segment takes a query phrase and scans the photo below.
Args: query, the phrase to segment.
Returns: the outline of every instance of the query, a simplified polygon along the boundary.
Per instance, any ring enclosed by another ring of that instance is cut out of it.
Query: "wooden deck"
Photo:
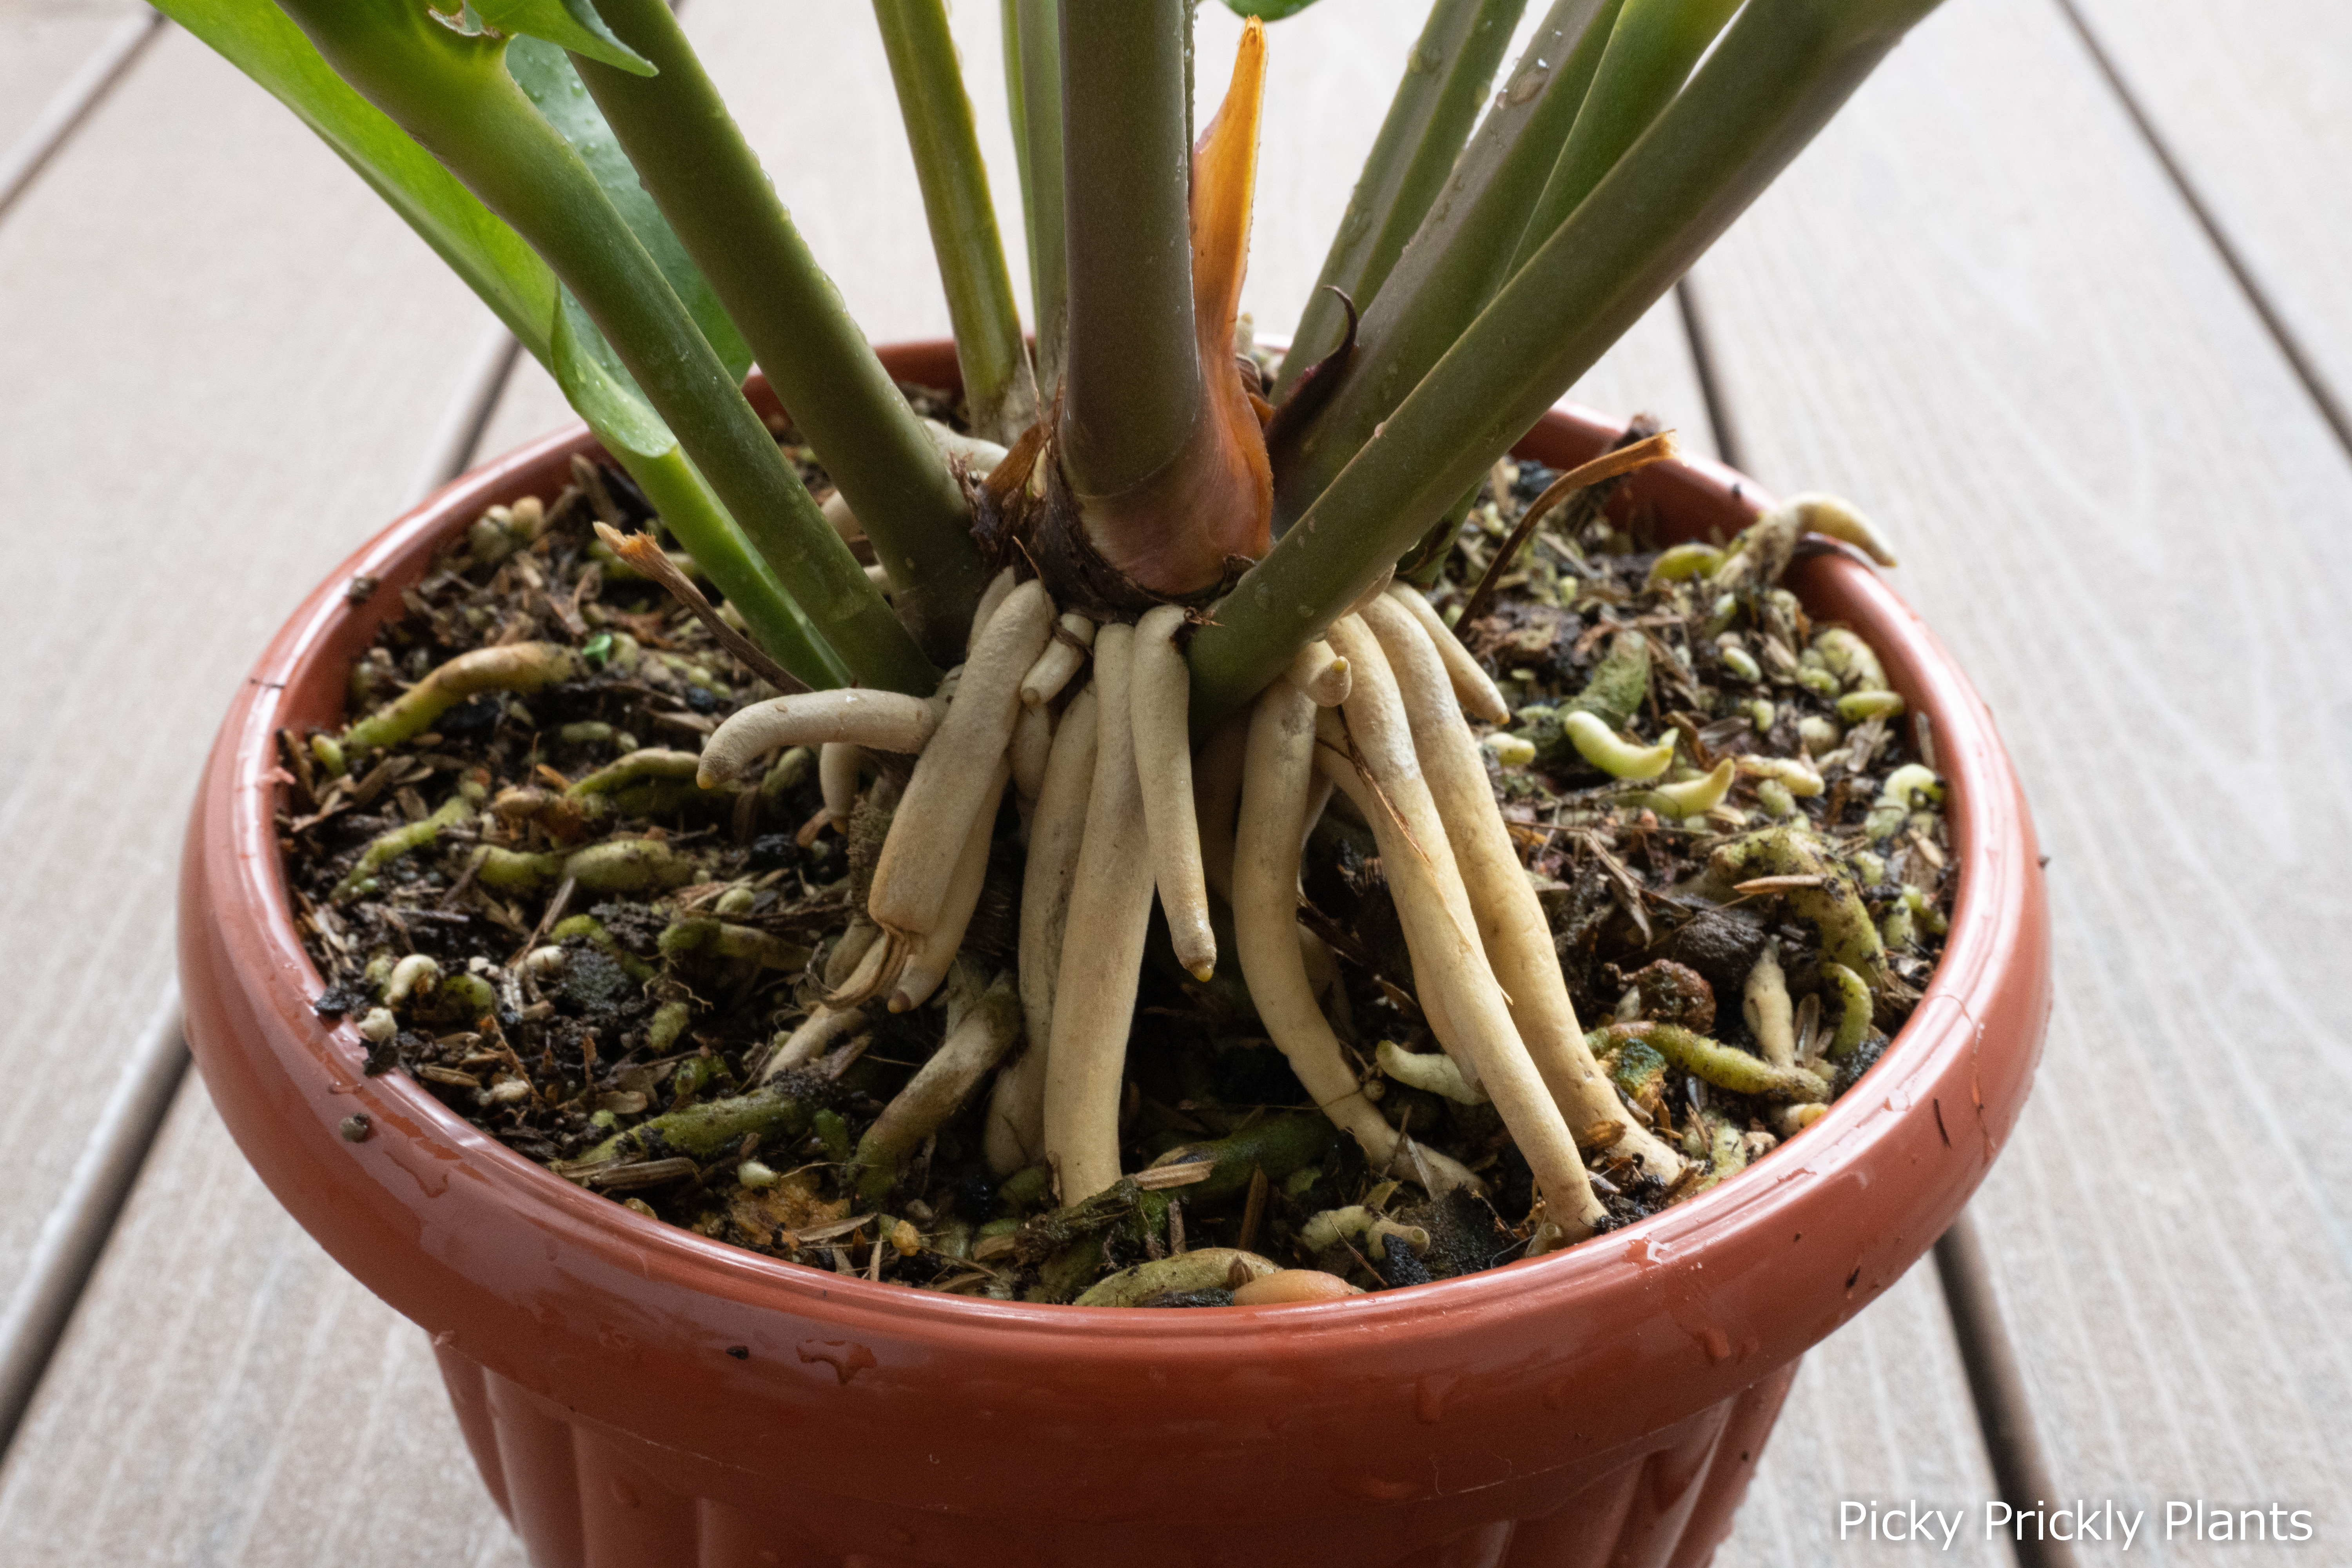
[[[2337,869],[2352,858],[2352,223],[2337,190],[2352,145],[2352,12],[2330,0],[1949,0],[1865,87],[1842,119],[1576,395],[1613,409],[1650,408],[1774,486],[1852,495],[1901,542],[1900,585],[1974,672],[2022,767],[2052,863],[2061,991],[2041,1081],[2017,1137],[1972,1209],[1975,1248],[1948,1247],[1809,1357],[1720,1564],[1811,1564],[1903,1549],[1837,1541],[1843,1500],[1971,1508],[2011,1489],[2161,1511],[2168,1499],[2309,1509],[2319,1538],[2303,1549],[2140,1540],[2165,1564],[2352,1562],[2352,1144],[2328,1122],[2352,1088],[2352,927]],[[249,1175],[172,1030],[172,896],[184,811],[216,716],[274,624],[353,543],[459,466],[569,418],[534,364],[514,368],[487,314],[324,148],[207,51],[126,0],[0,0],[0,485],[17,577],[0,728],[0,1138],[10,1173],[0,1199],[0,1563],[66,1565],[518,1563],[522,1553],[473,1478],[422,1338],[330,1263]],[[867,8],[836,0],[694,0],[689,20],[813,245],[877,340],[945,331],[912,176]],[[1269,332],[1294,320],[1422,9],[1421,0],[1345,0],[1276,30],[1250,307]],[[968,0],[957,20],[1002,199],[1013,197],[993,6]],[[2073,1561],[1963,1536],[1947,1561]],[[1203,9],[1203,58],[1220,58],[1231,18]],[[1957,1340],[1946,1294],[1983,1310]]]

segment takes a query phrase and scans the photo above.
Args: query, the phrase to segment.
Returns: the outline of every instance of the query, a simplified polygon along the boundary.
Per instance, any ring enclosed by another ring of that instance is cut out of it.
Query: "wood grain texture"
[[[1760,479],[1843,490],[1884,521],[1906,557],[1897,582],[1975,673],[2021,763],[2052,863],[2060,996],[2041,1082],[2017,1138],[1975,1208],[2062,1489],[2158,1509],[2168,1498],[2278,1502],[2347,1518],[2347,1439],[2352,1439],[2352,1153],[2320,1116],[2352,1079],[2344,898],[2328,868],[2352,849],[2352,810],[2336,781],[2352,757],[2350,466],[2062,16],[2044,0],[1975,0],[1935,16],[1703,267],[1725,371]],[[2232,1547],[2173,1542],[2167,1562],[2222,1562]]]
[[[194,1564],[274,1568],[425,1563],[459,1568],[521,1568],[523,1552],[476,1477],[425,1337],[341,1270],[284,1212],[238,1156],[201,1084],[192,1074],[0,1480],[0,1563],[181,1568]]]
[[[2225,7],[2179,0],[2074,0],[2075,7],[2171,154],[2341,406],[2352,398],[2352,216],[2341,197],[2341,174],[2352,157],[2352,10],[2328,0],[2244,0]]]
[[[0,1073],[42,1089],[0,1101],[0,1143],[20,1168],[0,1194],[0,1279],[11,1285],[172,965],[171,900],[189,793],[226,698],[284,613],[339,559],[406,502],[405,486],[487,313],[341,164],[283,111],[184,33],[162,36],[0,225],[0,493],[21,551],[38,539],[52,548],[17,557],[25,592],[7,613],[10,678],[0,699]]]
[[[1948,1320],[1932,1265],[1923,1260],[1843,1330],[1808,1355],[1775,1427],[1729,1538],[1717,1552],[1714,1568],[1783,1568],[1843,1562],[1848,1553],[1922,1550],[1869,1542],[1864,1530],[1840,1538],[1842,1503],[1968,1510],[1973,1529],[1960,1531],[1937,1562],[1977,1568],[2011,1568],[2007,1547],[1984,1542],[1980,1523],[1990,1475],[1970,1414]]]
[[[126,20],[144,10],[132,0],[0,0],[0,165],[5,165],[20,135],[40,121],[55,92],[103,47]]]

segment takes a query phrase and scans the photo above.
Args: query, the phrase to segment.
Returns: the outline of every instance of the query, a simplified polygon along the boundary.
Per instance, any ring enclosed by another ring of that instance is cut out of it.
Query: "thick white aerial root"
[[[1237,956],[1262,1023],[1318,1107],[1361,1146],[1371,1167],[1399,1176],[1418,1175],[1404,1152],[1404,1140],[1362,1092],[1339,1041],[1318,1006],[1303,955],[1297,922],[1301,818],[1314,790],[1316,704],[1285,678],[1261,693],[1250,721],[1234,870],[1234,906]],[[1417,1150],[1438,1186],[1479,1185],[1467,1171],[1433,1150]]]
[[[1321,707],[1337,707],[1346,700],[1350,684],[1348,662],[1335,653],[1327,640],[1318,638],[1304,646],[1294,658],[1287,672],[1287,679]]]
[[[710,736],[700,754],[697,781],[702,788],[716,789],[734,784],[761,756],[782,746],[838,744],[910,754],[921,752],[937,725],[938,714],[926,700],[898,693],[856,688],[793,694],[751,705],[732,715]]]
[[[984,628],[1018,584],[1014,568],[1007,567],[999,573],[984,591],[975,611],[967,639],[967,657],[976,652]]]
[[[1416,753],[1403,698],[1378,642],[1363,621],[1350,617],[1332,627],[1333,648],[1350,662],[1354,688],[1343,710],[1355,755],[1349,760],[1318,758],[1342,790],[1349,792],[1373,828],[1413,963],[1417,991],[1450,1057],[1493,1100],[1535,1175],[1550,1217],[1570,1239],[1590,1234],[1606,1219],[1570,1128],[1518,1032],[1508,1002],[1481,944],[1476,921],[1444,825]]]
[[[1016,719],[1010,753],[1013,784],[1021,800],[1034,803],[1040,793],[1050,756],[1055,727],[1049,710],[1024,706]]]
[[[999,761],[945,894],[937,924],[911,942],[907,960],[900,968],[887,1005],[892,1013],[903,1013],[924,1003],[945,977],[962,942],[984,886],[996,816],[1010,771],[1009,762]]]
[[[856,1156],[860,1191],[876,1204],[887,1199],[903,1163],[960,1109],[983,1075],[1002,1059],[1022,1033],[1021,1012],[1010,975],[1002,975],[991,985],[969,961],[957,964],[949,1001],[946,1036],[940,1047],[887,1105],[860,1142]]]
[[[1098,698],[1096,763],[1055,985],[1047,1057],[1044,1119],[1045,1149],[1066,1205],[1094,1195],[1113,1184],[1120,1175],[1117,1131],[1118,1100],[1153,892],[1140,781],[1137,775],[1130,705],[1134,628],[1106,625],[1097,637],[1095,684]]]
[[[1509,721],[1511,710],[1492,679],[1418,589],[1405,584],[1392,584],[1387,591],[1387,596],[1408,611],[1425,631],[1443,659],[1450,681],[1462,705],[1480,719],[1496,725]]]
[[[827,816],[836,828],[846,829],[855,804],[865,755],[857,745],[841,741],[824,743],[819,752],[819,777],[821,795]]]
[[[1506,994],[1525,1047],[1580,1142],[1636,1160],[1646,1173],[1670,1183],[1681,1173],[1681,1158],[1622,1111],[1610,1080],[1589,1054],[1567,990],[1549,921],[1521,864],[1492,794],[1475,741],[1451,694],[1441,655],[1417,618],[1399,612],[1392,600],[1368,608],[1364,619],[1391,664],[1406,705],[1413,742],[1475,911],[1480,941]]]
[[[999,1074],[985,1125],[983,1148],[992,1169],[1004,1175],[1036,1162],[1044,1151],[1044,1093],[1056,974],[1084,834],[1096,761],[1097,698],[1091,685],[1073,698],[1057,729],[1031,823],[1021,900],[1018,952],[1019,986],[1028,1043],[1024,1053]]]
[[[1040,709],[1054,700],[1083,667],[1096,635],[1096,622],[1075,612],[1060,616],[1053,637],[1022,680],[1019,696],[1025,706]]]
[[[1045,646],[1054,610],[1042,584],[1034,580],[1012,589],[979,632],[953,700],[913,770],[877,864],[868,900],[868,915],[894,937],[904,939],[925,935],[940,922],[950,883],[994,776],[995,764],[1007,754],[1018,708],[1018,682]]]
[[[859,747],[918,752],[878,857],[860,930],[834,954],[825,1005],[776,1049],[769,1073],[807,1064],[866,1021],[858,1005],[886,995],[894,1013],[923,1005],[951,972],[985,880],[999,803],[1008,782],[1018,787],[1028,831],[1015,976],[1000,983],[1008,1025],[937,1068],[956,1102],[997,1068],[982,1138],[989,1164],[1001,1174],[1045,1161],[1065,1205],[1097,1195],[1119,1181],[1118,1107],[1155,888],[1181,965],[1206,981],[1217,960],[1207,895],[1213,887],[1234,906],[1235,956],[1263,1023],[1317,1105],[1382,1172],[1444,1193],[1479,1179],[1390,1124],[1369,1098],[1319,997],[1345,1007],[1329,952],[1298,924],[1302,847],[1336,786],[1373,830],[1409,949],[1420,1004],[1445,1055],[1430,1058],[1381,1047],[1388,1074],[1471,1103],[1490,1099],[1537,1177],[1548,1238],[1581,1238],[1607,1221],[1579,1147],[1603,1149],[1670,1184],[1684,1162],[1623,1110],[1573,1014],[1549,926],[1496,806],[1463,706],[1498,721],[1509,716],[1500,694],[1420,594],[1401,585],[1370,595],[1193,757],[1180,606],[1160,605],[1132,626],[1056,614],[1041,584],[992,583],[961,669],[927,703],[845,692],[761,705],[714,737],[701,771],[729,781],[777,744],[822,744],[828,809],[845,814]],[[1733,771],[1728,762],[1707,778],[1653,787],[1664,809],[1707,810]],[[877,1188],[912,1146],[895,1135],[866,1164]],[[1644,758],[1611,771],[1648,781],[1664,771]],[[1094,668],[1056,722],[1052,710],[1087,666]]]
[[[1214,972],[1216,946],[1211,921],[1193,790],[1189,721],[1189,673],[1182,653],[1172,640],[1186,620],[1181,605],[1158,605],[1141,617],[1134,631],[1130,700],[1135,752],[1154,876],[1178,962],[1196,979],[1205,983]]]
[[[806,1067],[867,1027],[869,1020],[865,1011],[857,1008],[835,1008],[822,1004],[775,1048],[761,1069],[759,1081],[764,1082],[787,1070]]]

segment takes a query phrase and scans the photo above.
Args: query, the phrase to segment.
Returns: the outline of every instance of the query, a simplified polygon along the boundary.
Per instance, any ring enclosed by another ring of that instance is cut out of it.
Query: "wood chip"
[[[1822,874],[1800,874],[1757,878],[1735,884],[1735,891],[1744,896],[1761,896],[1822,887],[1828,885],[1830,879]]]
[[[577,1173],[574,1178],[590,1187],[605,1192],[637,1190],[692,1178],[699,1173],[699,1165],[690,1158],[677,1157],[656,1161],[608,1163]]]
[[[1163,1190],[1194,1184],[1207,1180],[1216,1169],[1213,1159],[1202,1159],[1153,1167],[1135,1174],[1131,1179],[1138,1189],[1148,1191]]]

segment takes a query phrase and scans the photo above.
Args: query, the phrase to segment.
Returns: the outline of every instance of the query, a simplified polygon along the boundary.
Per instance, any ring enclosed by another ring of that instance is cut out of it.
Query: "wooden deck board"
[[[127,19],[136,17],[143,8],[131,0],[0,0],[0,166],[5,166],[19,137],[42,121],[55,93],[107,45]]]
[[[0,1481],[0,1556],[65,1563],[516,1562],[520,1555],[467,1477],[422,1339],[351,1281],[276,1210],[191,1082]],[[331,425],[321,407],[346,391],[306,364],[327,352],[366,353],[381,328],[402,348],[398,364],[370,367],[381,450],[302,456],[280,486],[237,486],[235,466],[215,468],[209,427],[175,430],[167,451],[198,464],[214,492],[266,511],[257,527],[267,557],[236,600],[249,608],[203,671],[174,670],[190,693],[170,720],[189,731],[177,765],[141,787],[184,789],[222,695],[278,615],[340,552],[292,521],[317,512],[337,517],[336,542],[391,514],[478,342],[481,316],[412,276],[432,268],[331,160],[282,153],[301,177],[219,197],[246,235],[282,233],[295,211],[313,231],[364,233],[343,247],[319,241],[261,282],[236,281],[206,342],[243,342],[261,315],[244,300],[280,302],[326,275],[359,310],[273,349],[244,439],[289,416]],[[1726,1563],[1808,1562],[1831,1548],[1838,1500],[1931,1492],[1978,1499],[1988,1487],[1932,1276],[1921,1268],[1811,1360],[1767,1455]],[[894,127],[858,144],[877,150],[866,174],[810,174],[845,121],[894,113],[867,21],[802,5],[795,26],[840,28],[849,62],[794,109],[749,113],[752,138],[877,340],[945,330],[910,177]],[[1261,261],[1247,298],[1269,332],[1296,319],[1359,153],[1384,104],[1349,78],[1284,77],[1286,61],[1313,58],[1316,13],[1276,32],[1275,95],[1305,106],[1269,123],[1267,189],[1302,193],[1269,205],[1258,229]],[[157,137],[226,112],[245,148],[301,142],[299,129],[235,80],[205,82],[183,37],[168,58],[180,99],[137,82],[82,135]],[[1653,407],[1705,449],[1706,421],[1679,324],[1667,303],[1578,390],[1601,407]],[[697,0],[688,18],[747,101],[793,71],[770,24],[734,0]],[[569,416],[528,361],[490,426],[491,450]],[[984,134],[998,138],[993,19],[967,5],[957,17]],[[155,880],[122,929],[152,942],[160,975],[177,797]],[[0,231],[0,283],[8,279],[10,249],[43,222],[28,200]],[[122,1026],[90,1004],[69,1021],[76,1038],[125,1037]],[[88,645],[62,628],[34,642],[61,669]],[[58,479],[53,510],[93,504],[88,484]],[[64,430],[105,429],[108,411],[87,398]],[[1414,6],[1386,3],[1376,15],[1409,41]],[[343,274],[396,252],[404,263],[390,279]],[[1328,165],[1278,172],[1276,123],[1300,159]],[[39,1048],[47,1034],[0,1034],[0,1052]],[[48,179],[81,179],[81,145]],[[135,363],[153,351],[133,341],[104,363]],[[161,637],[202,636],[195,622],[165,621]],[[184,155],[197,169],[218,152],[201,143]],[[38,290],[10,295],[33,320]],[[180,582],[207,568],[172,557]],[[12,1150],[33,1130],[0,1126]],[[70,957],[49,966],[81,984]]]
[[[2074,8],[2295,342],[2325,382],[2340,410],[2352,406],[2352,217],[2341,197],[2341,174],[2352,155],[2352,11],[2329,0],[2264,0],[2260,5],[2219,7],[2186,0],[2074,0]]]
[[[184,34],[166,33],[0,224],[0,384],[12,389],[0,442],[11,527],[55,542],[38,568],[45,591],[22,597],[10,614],[11,694],[0,710],[0,1064],[11,1081],[43,1086],[0,1104],[0,1140],[17,1167],[0,1196],[0,1280],[14,1280],[129,1047],[172,973],[171,907],[186,802],[221,709],[268,634],[309,586],[403,503],[412,468],[485,315],[426,250],[291,119]]]
[[[196,1563],[274,1568],[425,1563],[458,1568],[520,1568],[521,1550],[474,1474],[425,1337],[351,1279],[289,1217],[236,1154],[200,1081],[190,1078],[61,1352],[61,1376],[44,1388],[0,1482],[0,1562],[173,1568]]]
[[[1714,1568],[1790,1568],[1838,1562],[1844,1553],[1876,1549],[1857,1534],[1840,1540],[1841,1504],[1850,1500],[1884,1507],[1917,1500],[1923,1508],[1968,1508],[1976,1521],[1991,1483],[1974,1425],[1945,1306],[1931,1263],[1922,1261],[1845,1328],[1807,1355],[1729,1536],[1716,1556]],[[2007,1548],[1985,1542],[1979,1530],[1961,1532],[1937,1561],[1976,1568],[2011,1568]]]
[[[2052,863],[2061,994],[2037,1097],[1975,1210],[2062,1490],[2155,1508],[2169,1498],[2278,1502],[2344,1518],[2352,1408],[2350,1152],[2312,1119],[2350,1078],[2341,894],[2315,870],[2352,850],[2352,820],[2335,784],[2352,742],[2341,679],[2352,639],[2340,608],[2352,586],[2352,467],[2060,13],[2045,0],[1977,0],[1935,16],[1702,268],[1751,459],[1764,483],[1845,491],[1886,524],[1906,559],[1896,580],[1974,672],[2020,760]],[[2168,1562],[2221,1562],[2231,1548],[2175,1542]]]

